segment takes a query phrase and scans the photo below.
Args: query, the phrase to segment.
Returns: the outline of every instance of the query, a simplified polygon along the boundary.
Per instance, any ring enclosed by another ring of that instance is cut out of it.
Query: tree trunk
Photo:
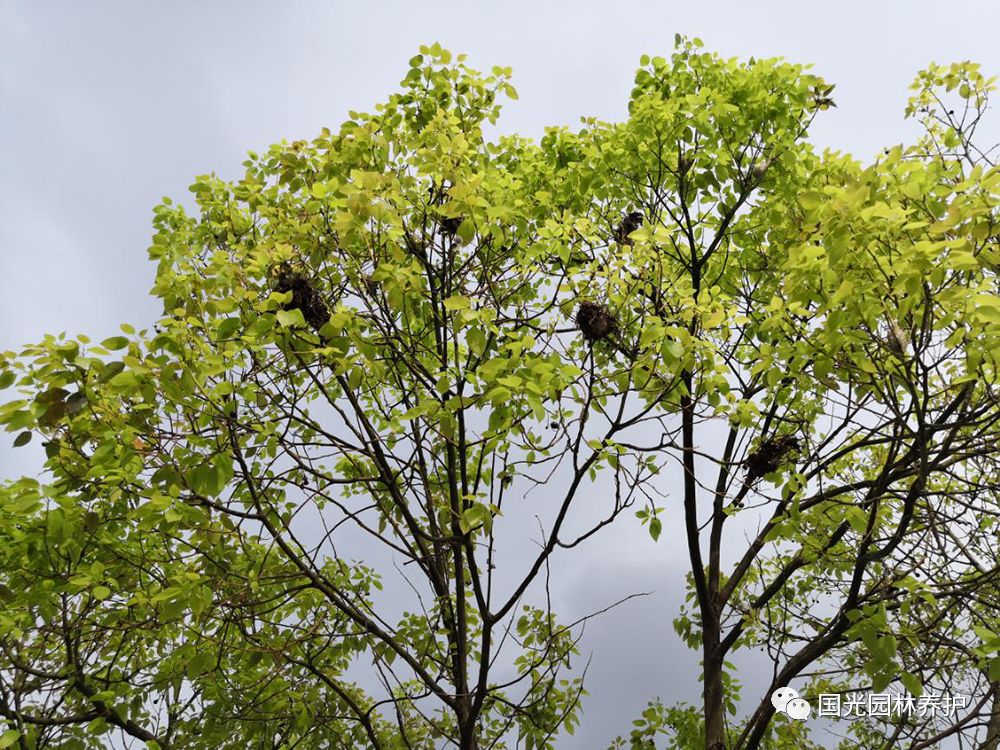
[[[985,740],[981,746],[980,750],[998,750],[1000,747],[1000,681],[992,682],[992,692],[991,715],[987,725],[987,732]]]
[[[722,677],[723,659],[719,647],[718,632],[706,633],[704,648],[704,695],[705,741],[706,750],[726,750],[725,733],[723,683]]]
[[[478,734],[475,725],[470,730],[462,733],[461,742],[460,746],[461,750],[479,750]]]

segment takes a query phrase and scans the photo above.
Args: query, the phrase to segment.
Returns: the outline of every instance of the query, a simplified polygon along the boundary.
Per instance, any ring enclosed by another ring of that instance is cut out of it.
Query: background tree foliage
[[[817,154],[804,138],[813,116],[832,105],[832,87],[802,67],[775,60],[726,61],[681,38],[672,59],[642,58],[625,121],[550,129],[540,143],[513,136],[488,139],[502,96],[517,97],[504,68],[483,76],[435,44],[413,59],[400,91],[370,114],[356,113],[338,131],[251,154],[241,180],[198,177],[193,214],[167,200],[156,209],[153,257],[164,315],[152,332],[131,329],[100,342],[52,337],[4,360],[0,384],[18,391],[0,414],[16,445],[45,440],[46,480],[23,478],[0,488],[0,713],[9,725],[0,747],[85,749],[141,741],[154,748],[548,748],[580,722],[583,670],[576,657],[581,623],[559,622],[549,606],[549,559],[600,541],[601,529],[636,515],[656,541],[667,523],[683,527],[691,563],[689,605],[675,620],[676,632],[703,656],[703,687],[691,686],[696,705],[651,704],[617,748],[811,748],[807,725],[776,718],[767,696],[742,696],[727,657],[750,648],[773,665],[772,689],[794,682],[806,696],[900,686],[914,695],[936,687],[975,696],[959,717],[852,724],[849,747],[932,747],[952,733],[995,750],[1000,728],[997,556],[1000,318],[997,206],[1000,176],[974,135],[993,85],[970,64],[928,69],[918,79],[910,113],[925,122],[925,138],[865,166],[840,153]],[[513,540],[531,534],[540,542],[530,555],[512,554]]]

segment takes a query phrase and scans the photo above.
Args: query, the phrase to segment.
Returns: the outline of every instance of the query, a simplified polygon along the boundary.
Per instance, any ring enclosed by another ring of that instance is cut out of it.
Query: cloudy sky
[[[419,44],[439,41],[451,50],[468,52],[473,66],[512,65],[521,100],[507,106],[501,129],[537,136],[547,124],[575,124],[581,115],[621,118],[640,53],[669,54],[675,32],[701,37],[709,48],[730,56],[779,56],[815,64],[816,71],[837,84],[837,108],[824,113],[812,132],[815,143],[868,158],[882,146],[910,139],[916,131],[901,117],[910,79],[928,61],[977,60],[991,73],[1000,73],[1000,2],[854,1],[833,4],[787,0],[700,1],[444,2],[69,2],[0,0],[0,281],[0,349],[13,349],[46,333],[85,332],[97,338],[114,334],[122,321],[149,326],[159,309],[147,295],[154,271],[146,259],[152,208],[165,194],[182,199],[195,175],[210,172],[235,178],[245,152],[284,138],[307,138],[344,120],[349,109],[367,109],[392,92]],[[656,547],[624,528],[568,570],[562,606],[575,617],[618,597],[622,576],[653,595],[592,623],[584,646],[595,654],[589,677],[591,695],[581,736],[564,747],[593,748],[627,728],[648,697],[697,700],[696,659],[678,644],[670,626],[680,598],[680,545],[670,529]],[[34,470],[30,450],[13,453],[4,437],[0,441],[0,477]]]

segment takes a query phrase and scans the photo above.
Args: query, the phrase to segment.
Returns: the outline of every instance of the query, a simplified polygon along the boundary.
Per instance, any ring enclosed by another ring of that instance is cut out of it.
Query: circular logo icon
[[[811,712],[811,708],[808,702],[801,698],[793,698],[786,703],[785,713],[791,718],[795,720],[804,720],[808,718]]]
[[[799,698],[797,691],[789,687],[781,687],[774,691],[771,696],[771,702],[775,709],[780,712],[785,712],[787,704],[792,700]]]

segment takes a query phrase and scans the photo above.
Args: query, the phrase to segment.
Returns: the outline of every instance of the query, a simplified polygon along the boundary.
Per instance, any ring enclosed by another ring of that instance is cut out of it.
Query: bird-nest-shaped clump
[[[292,293],[291,300],[284,305],[285,310],[299,309],[302,313],[304,319],[313,329],[318,330],[329,321],[330,310],[323,298],[307,277],[300,273],[292,271],[282,271],[277,278],[276,291],[283,293]]]
[[[638,211],[632,211],[624,215],[619,225],[615,228],[613,233],[614,239],[619,245],[627,245],[632,246],[634,243],[630,237],[631,233],[639,229],[642,224],[643,218],[643,214]]]
[[[456,235],[462,223],[463,219],[460,215],[456,217],[447,217],[440,219],[439,224],[443,233],[452,236]]]
[[[787,460],[790,454],[798,450],[800,446],[799,440],[790,434],[761,441],[760,445],[745,458],[746,477],[747,482],[753,482],[779,469]]]
[[[605,339],[617,332],[617,319],[607,306],[596,302],[584,301],[578,307],[575,318],[576,324],[586,340],[591,343]]]

